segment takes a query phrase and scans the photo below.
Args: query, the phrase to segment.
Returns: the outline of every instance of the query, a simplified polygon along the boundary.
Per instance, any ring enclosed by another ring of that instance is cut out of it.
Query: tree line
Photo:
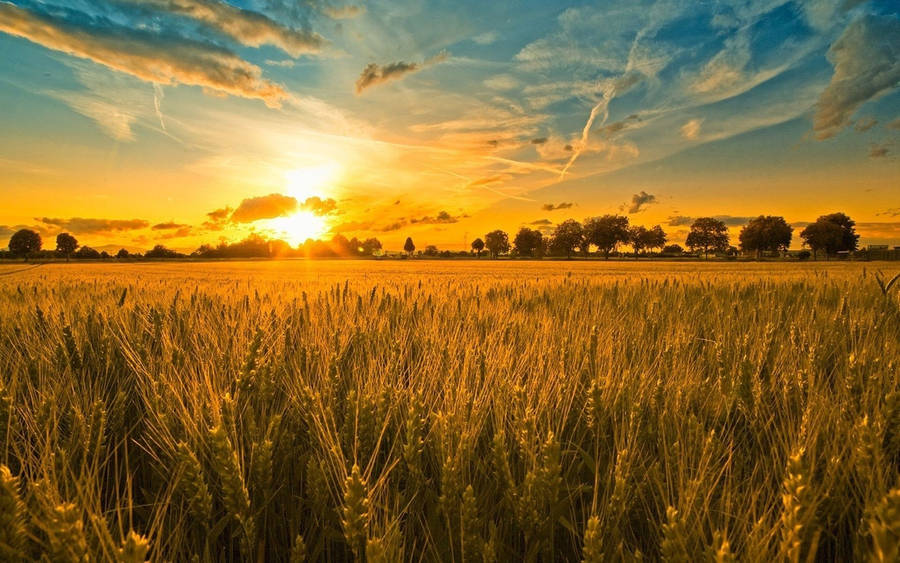
[[[82,246],[71,233],[61,233],[57,235],[55,249],[43,249],[43,242],[38,232],[28,229],[22,229],[13,234],[9,242],[7,256],[15,258],[114,259],[126,260],[191,258],[210,259],[243,258],[276,258],[299,257],[329,258],[334,257],[361,257],[378,255],[383,245],[376,237],[360,240],[355,237],[349,239],[339,234],[328,240],[308,240],[296,248],[282,240],[266,238],[254,233],[243,240],[232,243],[222,242],[217,245],[204,244],[188,255],[158,244],[144,253],[133,253],[123,248],[113,255],[87,246]],[[0,250],[0,258],[5,256]]]
[[[668,235],[659,224],[651,227],[630,224],[628,216],[609,214],[598,217],[590,217],[581,222],[569,219],[557,224],[549,234],[527,227],[521,227],[511,241],[507,232],[497,229],[471,242],[472,253],[480,257],[485,249],[492,258],[507,254],[519,257],[540,258],[546,256],[600,255],[607,259],[618,254],[620,246],[629,245],[636,257],[659,250],[662,255],[681,255],[685,251],[679,244],[668,244]],[[377,256],[382,252],[382,244],[377,238],[359,239],[336,235],[330,240],[309,240],[295,248],[284,241],[268,239],[256,234],[236,243],[204,244],[190,254],[183,254],[159,244],[144,254],[133,254],[122,248],[114,256],[80,244],[71,233],[57,234],[55,250],[43,250],[40,234],[30,229],[21,229],[11,236],[7,255],[16,258],[38,258],[59,257],[80,259],[199,258],[351,257]],[[738,247],[732,246],[727,226],[724,221],[713,217],[699,217],[691,223],[685,244],[691,252],[708,258],[709,253],[735,255],[740,251],[760,257],[765,252],[784,252],[789,248],[794,230],[782,216],[759,215],[743,226],[738,236]],[[859,237],[855,229],[855,222],[844,213],[837,212],[821,216],[813,223],[808,224],[799,234],[808,250],[801,251],[801,258],[823,254],[826,258],[839,252],[857,251]],[[421,255],[451,257],[462,253],[439,251],[435,245],[428,245]],[[409,255],[413,255],[417,248],[409,236],[402,249]]]
[[[610,214],[586,219],[581,223],[571,218],[560,223],[547,235],[536,229],[522,226],[510,243],[509,235],[503,230],[495,230],[471,242],[472,251],[479,256],[486,250],[493,259],[503,254],[527,257],[590,255],[593,251],[607,259],[618,252],[620,246],[630,245],[636,257],[658,249],[665,255],[680,255],[685,251],[679,244],[668,244],[668,235],[660,225],[649,227],[638,225],[632,226],[627,216]],[[743,226],[738,237],[739,248],[732,245],[725,221],[711,217],[701,217],[694,220],[690,227],[685,243],[690,251],[708,257],[710,253],[736,254],[740,251],[754,254],[759,257],[766,252],[784,252],[789,248],[794,230],[783,217],[760,215]],[[821,252],[826,256],[844,251],[850,252],[857,249],[859,236],[855,230],[855,222],[843,213],[838,212],[821,216],[802,230],[800,236],[815,258]],[[403,249],[410,253],[415,249],[410,238]]]

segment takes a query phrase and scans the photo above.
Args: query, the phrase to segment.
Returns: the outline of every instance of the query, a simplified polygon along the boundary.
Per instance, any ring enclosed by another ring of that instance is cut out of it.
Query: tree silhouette
[[[527,227],[522,227],[514,238],[513,245],[519,255],[533,257],[539,252],[543,244],[543,236],[541,232]]]
[[[416,248],[411,238],[412,237],[408,237],[405,242],[403,248],[406,253],[411,256],[415,249]]]
[[[493,258],[497,258],[501,254],[509,251],[510,247],[507,233],[501,230],[496,230],[489,233],[485,236],[485,245]]]
[[[651,228],[646,236],[646,245],[649,249],[660,248],[660,249],[664,247],[667,241],[667,235],[660,225],[656,225]]]
[[[605,258],[608,259],[610,253],[620,244],[629,242],[630,237],[629,228],[629,221],[628,217],[617,215],[603,215],[605,216],[589,218],[585,220],[584,229],[584,236],[587,244],[594,244],[603,253]]]
[[[818,217],[817,221],[809,225],[799,234],[813,251],[815,257],[818,250],[825,250],[826,260],[828,255],[841,251],[853,251],[857,249],[859,236],[855,230],[855,222],[844,213],[838,212]]]
[[[723,252],[727,250],[729,245],[728,229],[724,222],[711,217],[700,217],[695,220],[691,226],[686,241],[686,245],[693,251],[701,250],[707,259],[710,251],[718,251]]]
[[[8,244],[9,250],[13,255],[27,258],[30,255],[39,252],[42,246],[42,241],[40,235],[35,231],[27,229],[22,229],[13,234]]]
[[[68,233],[59,233],[56,238],[56,252],[61,255],[65,256],[68,259],[75,251],[78,248],[79,244],[75,237]]]
[[[126,259],[130,257],[130,253],[125,248],[121,248],[116,254],[115,257],[118,259]]]
[[[477,238],[471,243],[471,247],[476,253],[479,258],[481,254],[485,247],[484,241],[480,238]]]
[[[760,215],[742,228],[739,237],[741,249],[745,251],[755,251],[758,259],[763,251],[771,251],[786,250],[790,244],[793,230],[783,217],[777,216],[766,216]]]
[[[573,219],[569,219],[557,225],[553,233],[551,240],[551,248],[554,253],[561,254],[565,254],[570,259],[576,248],[583,248],[585,245],[584,229],[580,223]]]

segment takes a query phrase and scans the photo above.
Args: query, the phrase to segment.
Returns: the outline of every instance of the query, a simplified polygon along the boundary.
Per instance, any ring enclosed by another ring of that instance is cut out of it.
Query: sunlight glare
[[[327,220],[309,211],[302,210],[292,215],[270,220],[268,227],[276,237],[286,241],[293,246],[300,245],[308,239],[315,239],[322,238],[328,230]]]

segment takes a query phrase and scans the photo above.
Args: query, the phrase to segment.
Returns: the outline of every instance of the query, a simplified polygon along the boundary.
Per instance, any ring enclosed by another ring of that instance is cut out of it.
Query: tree
[[[480,259],[480,256],[485,247],[484,241],[480,238],[476,238],[471,244],[472,250],[476,252],[477,255]]]
[[[361,251],[363,255],[370,256],[374,256],[380,253],[382,249],[382,243],[376,238],[369,238],[361,243]]]
[[[22,229],[13,234],[8,244],[9,249],[11,253],[16,256],[27,257],[32,254],[39,252],[42,246],[42,241],[40,236],[37,232],[27,229]]]
[[[517,234],[513,242],[513,246],[519,255],[533,257],[539,254],[543,243],[543,236],[541,232],[527,227],[522,227]]]
[[[691,226],[686,241],[686,245],[693,251],[701,250],[707,259],[710,251],[715,251],[724,252],[729,247],[729,239],[727,227],[723,221],[710,217],[702,217],[696,219]]]
[[[838,212],[818,217],[816,222],[809,225],[799,234],[813,251],[814,257],[818,250],[824,250],[827,258],[828,254],[843,251],[853,251],[857,249],[859,236],[855,230],[855,222],[844,213]]]
[[[180,256],[179,253],[173,250],[169,249],[161,244],[157,244],[150,251],[146,252],[145,257],[153,259],[166,258],[177,258]],[[250,238],[248,236],[248,241]]]
[[[671,244],[663,247],[661,252],[664,254],[679,255],[684,252],[683,248],[677,244]]]
[[[805,241],[803,242],[813,250],[814,258],[818,253],[822,249],[825,253],[826,261],[829,254],[835,253],[842,248],[842,230],[840,226],[834,223],[823,221],[819,220],[806,226],[799,236]]]
[[[485,236],[485,245],[492,257],[492,258],[496,258],[501,254],[509,251],[510,247],[507,233],[501,230],[496,230],[489,233]]]
[[[115,257],[118,259],[126,259],[130,257],[130,253],[125,248],[121,248],[116,254]]]
[[[667,235],[660,225],[657,225],[649,229],[646,241],[646,246],[651,249],[660,248],[660,249],[664,247],[667,241]]]
[[[101,258],[100,252],[88,246],[82,246],[78,251],[74,253],[75,258],[80,259],[97,259]]]
[[[68,259],[75,251],[78,248],[79,244],[76,238],[72,235],[68,233],[59,233],[56,238],[56,252],[61,255],[66,257]]]
[[[569,219],[557,225],[552,236],[550,246],[552,251],[557,254],[565,254],[570,259],[576,248],[584,248],[586,245],[584,229],[580,223],[573,219]]]
[[[412,254],[415,250],[415,246],[411,238],[412,237],[408,237],[405,242],[403,248],[406,253],[411,256]]]
[[[763,251],[771,251],[786,250],[790,244],[793,230],[783,217],[777,216],[764,216],[760,215],[742,228],[739,237],[741,249],[746,252],[755,251],[758,258]]]
[[[605,258],[608,259],[610,253],[620,244],[628,242],[630,237],[628,217],[617,215],[605,215],[601,217],[589,218],[585,220],[584,231],[584,235],[586,244],[593,244],[603,253]]]
[[[629,229],[629,236],[630,242],[635,252],[636,256],[649,246],[650,231],[645,226],[634,226]]]
[[[424,251],[424,255],[427,256],[431,257],[438,256],[439,252],[438,247],[435,245],[427,245]]]

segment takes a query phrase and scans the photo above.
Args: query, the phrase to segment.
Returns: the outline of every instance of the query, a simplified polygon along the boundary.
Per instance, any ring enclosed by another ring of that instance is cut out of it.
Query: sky
[[[662,225],[672,242],[682,242],[693,217],[718,216],[736,233],[751,216],[780,214],[798,227],[828,212],[843,211],[856,220],[863,244],[900,244],[900,5],[893,0],[560,2],[531,0],[511,2],[404,0],[0,0],[0,242],[21,227],[34,228],[48,239],[65,230],[92,247],[145,249],[159,243],[182,251],[259,234],[298,244],[309,237],[376,237],[398,251],[408,235],[419,245],[459,250],[496,227],[514,233],[523,225],[549,232],[560,221],[613,213],[626,214],[634,225]]]

